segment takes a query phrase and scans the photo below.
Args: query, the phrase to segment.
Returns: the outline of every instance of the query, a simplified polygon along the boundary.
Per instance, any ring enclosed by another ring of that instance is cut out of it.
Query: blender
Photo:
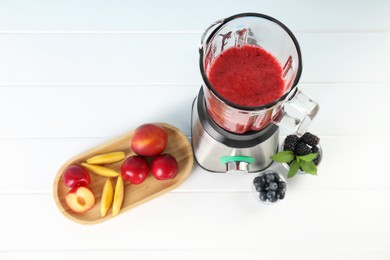
[[[255,13],[242,13],[220,20],[212,24],[202,35],[200,47],[200,69],[203,81],[202,86],[192,105],[191,131],[194,156],[199,165],[207,171],[224,173],[231,172],[254,172],[261,171],[269,167],[272,163],[271,156],[277,152],[279,143],[279,127],[283,126],[290,132],[299,135],[303,134],[319,110],[319,104],[302,92],[297,86],[302,70],[301,51],[297,40],[291,31],[279,21],[267,15]],[[210,82],[209,77],[210,69],[217,57],[230,48],[241,47],[245,45],[252,45],[260,47],[272,55],[281,65],[284,84],[284,91],[281,97],[269,103],[259,106],[245,106],[236,104],[223,97]]]

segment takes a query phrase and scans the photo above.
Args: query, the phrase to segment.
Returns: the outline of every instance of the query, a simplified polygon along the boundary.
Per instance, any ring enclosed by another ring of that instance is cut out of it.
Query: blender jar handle
[[[206,47],[205,39],[208,38],[211,33],[212,29],[213,29],[221,24],[226,20],[224,19],[220,19],[211,24],[205,31],[202,35],[201,38],[200,46],[199,47],[199,51],[202,52]]]
[[[299,89],[296,89],[295,93],[285,102],[284,107],[281,111],[281,115],[278,117],[279,121],[274,121],[273,123],[279,126],[286,128],[288,131],[296,133],[299,136],[303,135],[306,131],[311,122],[317,114],[319,110],[319,104],[306,94]]]

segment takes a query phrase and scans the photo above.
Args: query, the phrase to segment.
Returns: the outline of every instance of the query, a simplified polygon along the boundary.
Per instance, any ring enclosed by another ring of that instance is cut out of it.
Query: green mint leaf
[[[294,153],[291,151],[282,151],[278,153],[277,153],[271,157],[271,159],[277,162],[282,163],[287,163],[291,161],[295,158]]]
[[[293,160],[291,164],[290,163],[290,168],[288,174],[288,176],[286,177],[290,178],[294,176],[295,176],[295,175],[298,171],[300,164],[299,160]]]
[[[317,168],[313,161],[308,162],[304,161],[301,161],[301,165],[300,165],[303,171],[310,174],[315,175],[317,175]]]
[[[315,153],[311,153],[303,156],[296,156],[301,160],[306,162],[310,162],[313,161],[316,157],[317,159],[317,155],[319,154]]]

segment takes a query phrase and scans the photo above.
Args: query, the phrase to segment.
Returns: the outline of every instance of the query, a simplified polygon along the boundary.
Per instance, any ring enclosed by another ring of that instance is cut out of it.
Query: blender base
[[[256,172],[264,170],[272,164],[271,156],[277,152],[279,139],[279,130],[278,126],[271,124],[260,131],[241,134],[236,134],[225,130],[218,126],[212,119],[207,112],[202,87],[198,96],[194,101],[192,107],[191,129],[192,133],[192,144],[195,158],[198,164],[207,171],[225,173],[230,171],[247,172]]]

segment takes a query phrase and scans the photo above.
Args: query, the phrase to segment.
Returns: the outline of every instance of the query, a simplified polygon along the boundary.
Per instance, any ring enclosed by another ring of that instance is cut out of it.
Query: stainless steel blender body
[[[279,137],[279,127],[273,124],[262,130],[243,134],[238,134],[229,132],[218,126],[208,114],[205,105],[203,89],[201,89],[198,96],[193,102],[191,124],[192,122],[192,142],[195,159],[201,167],[209,171],[216,172],[228,172],[232,171],[247,172],[254,172],[263,170],[267,168],[271,165],[272,161],[270,157],[277,152]]]

